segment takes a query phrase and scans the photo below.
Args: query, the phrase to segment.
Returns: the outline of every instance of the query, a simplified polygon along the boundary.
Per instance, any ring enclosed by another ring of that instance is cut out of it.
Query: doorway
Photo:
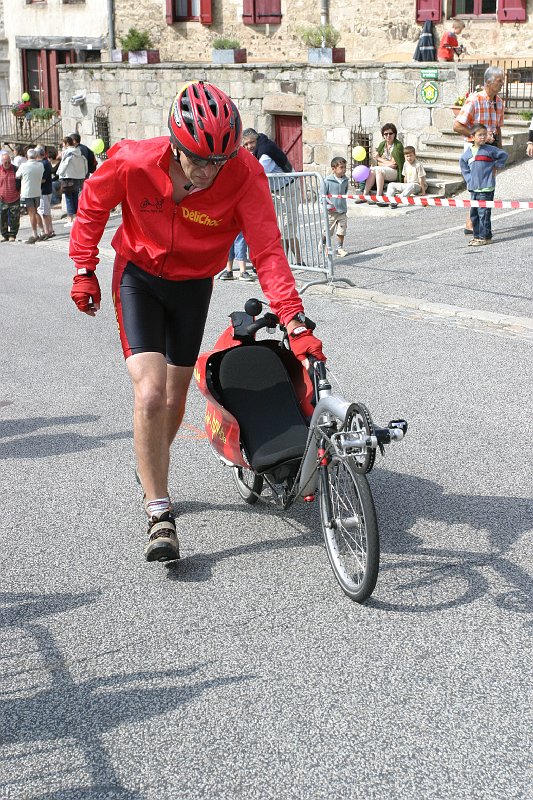
[[[275,140],[278,146],[287,156],[293,167],[293,171],[300,172],[303,170],[302,116],[288,115],[274,115],[275,127]]]

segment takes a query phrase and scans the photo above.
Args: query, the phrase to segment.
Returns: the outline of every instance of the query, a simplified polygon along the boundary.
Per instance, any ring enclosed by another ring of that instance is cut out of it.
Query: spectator
[[[366,181],[364,194],[368,195],[372,186],[376,183],[376,194],[382,197],[385,181],[394,181],[401,182],[404,162],[404,152],[402,143],[397,138],[397,127],[392,123],[386,123],[381,130],[383,140],[374,152],[373,157],[377,164],[370,168],[370,173]],[[389,203],[379,201],[378,206],[387,206]],[[369,200],[368,204],[374,204],[375,201]]]
[[[501,148],[501,131],[504,120],[504,105],[499,93],[504,83],[504,74],[502,69],[498,67],[489,67],[484,74],[484,87],[481,91],[470,94],[460,112],[454,121],[453,127],[455,132],[461,134],[465,137],[465,150],[469,147],[472,140],[472,131],[475,126],[482,124],[488,128],[487,143]],[[472,235],[473,231],[471,218],[469,214],[464,230],[465,235]]]
[[[67,208],[67,221],[64,227],[71,227],[77,214],[79,194],[88,171],[87,162],[80,149],[69,135],[68,136],[63,139],[63,148],[61,161],[57,173],[61,181],[61,187],[64,194]]]
[[[47,149],[47,153],[48,159],[51,165],[52,175],[52,185],[51,208],[59,208],[61,205],[61,187],[59,178],[57,176],[57,171],[61,162],[61,159],[55,147],[49,146]]]
[[[527,154],[529,157],[533,157],[533,119],[532,117],[530,124],[528,134],[528,141],[526,150]]]
[[[288,158],[273,140],[269,139],[265,134],[260,134],[251,127],[243,131],[243,146],[257,158],[267,174],[277,176],[269,182],[276,212],[278,225],[283,238],[286,255],[293,254],[297,264],[302,264],[300,246],[298,235],[298,184],[295,178],[286,173],[293,173],[293,168]]]
[[[328,224],[331,238],[336,234],[337,240],[337,247],[335,251],[336,255],[340,257],[345,257],[348,253],[343,247],[344,240],[347,228],[347,202],[345,198],[331,197],[327,197]],[[327,177],[324,182],[324,194],[329,195],[343,195],[348,193],[349,181],[346,175],[346,170],[347,164],[346,159],[338,156],[332,159],[331,164],[332,174]]]
[[[405,146],[404,151],[405,161],[402,170],[402,176],[405,181],[400,183],[392,182],[389,183],[387,189],[387,196],[390,198],[396,195],[404,197],[415,194],[425,194],[427,190],[426,174],[423,165],[417,160],[414,146]],[[396,208],[397,204],[393,202],[390,203],[391,208]]]
[[[508,154],[499,148],[486,144],[488,133],[487,126],[480,124],[473,128],[473,142],[463,153],[460,160],[460,167],[472,200],[483,200],[490,201],[494,199],[496,171],[503,168],[508,158]],[[480,246],[492,243],[491,214],[491,208],[470,208],[470,216],[473,227],[473,239],[469,242],[469,246]]]
[[[20,182],[16,177],[17,168],[11,163],[10,154],[5,151],[1,155],[0,178],[0,219],[2,242],[15,241],[19,230],[20,214]]]
[[[44,171],[43,164],[37,158],[35,149],[31,148],[27,151],[27,161],[21,164],[18,169],[16,175],[21,181],[21,201],[25,204],[32,229],[32,234],[25,242],[29,244],[34,244],[38,239],[38,232],[39,220],[37,208],[39,208],[41,196],[41,188]]]
[[[43,146],[37,146],[35,149],[37,161],[41,161],[44,169],[42,186],[41,187],[41,198],[38,211],[39,216],[42,221],[39,227],[42,232],[38,240],[46,240],[55,236],[52,220],[51,209],[52,187],[52,167]]]
[[[14,149],[15,154],[12,160],[12,162],[17,169],[23,163],[27,162],[26,154],[26,150],[24,146],[20,144],[17,144]]]
[[[461,20],[452,20],[452,31],[444,33],[440,41],[437,56],[439,61],[444,62],[454,62],[454,55],[461,56],[465,51],[464,47],[459,45],[458,38],[465,26],[465,23]]]
[[[97,163],[96,158],[94,152],[90,148],[85,145],[81,143],[81,136],[77,133],[73,133],[69,136],[73,141],[75,146],[78,146],[81,152],[85,157],[87,161],[87,171],[86,178],[96,171],[97,167]]]
[[[231,247],[226,268],[219,278],[222,280],[233,280],[233,267],[235,262],[238,266],[240,275],[240,280],[250,282],[255,280],[254,276],[250,275],[246,270],[247,245],[242,232],[238,234]]]

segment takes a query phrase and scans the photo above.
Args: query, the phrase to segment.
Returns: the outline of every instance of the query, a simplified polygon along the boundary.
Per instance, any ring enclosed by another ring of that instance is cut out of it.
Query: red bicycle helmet
[[[172,140],[186,155],[205,159],[213,163],[222,162],[235,156],[241,143],[242,123],[238,109],[230,98],[216,86],[200,81],[194,81],[183,86],[178,92],[170,108],[169,125]]]

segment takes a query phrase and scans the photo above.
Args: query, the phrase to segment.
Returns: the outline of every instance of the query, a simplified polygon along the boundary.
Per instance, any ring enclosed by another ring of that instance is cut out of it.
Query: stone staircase
[[[423,164],[427,175],[428,195],[435,196],[451,196],[463,190],[465,186],[459,166],[459,160],[463,150],[463,137],[453,132],[452,125],[452,114],[450,110],[450,128],[442,131],[440,138],[427,141],[424,148],[417,149],[417,156]],[[506,113],[504,126],[502,130],[503,147],[509,154],[508,164],[524,159],[528,136],[529,122],[522,119],[517,112],[511,110]]]

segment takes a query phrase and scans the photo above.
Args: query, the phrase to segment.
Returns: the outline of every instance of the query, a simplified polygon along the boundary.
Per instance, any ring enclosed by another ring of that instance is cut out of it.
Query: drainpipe
[[[107,0],[108,31],[108,45],[109,51],[115,48],[114,21],[114,4],[113,0]],[[324,2],[328,0],[322,0]]]
[[[321,0],[320,11],[320,19],[322,27],[329,24],[329,0]],[[322,47],[326,46],[324,38],[322,41]]]

